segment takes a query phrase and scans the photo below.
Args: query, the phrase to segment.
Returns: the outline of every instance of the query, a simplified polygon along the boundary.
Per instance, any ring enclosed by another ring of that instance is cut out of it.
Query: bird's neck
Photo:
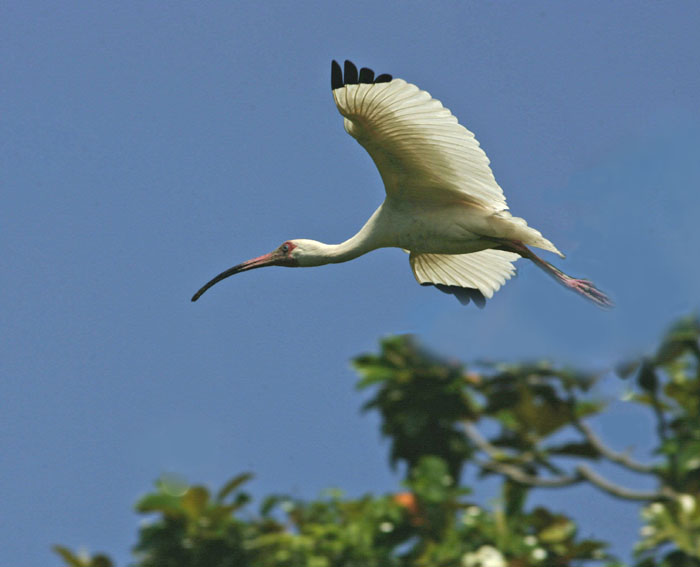
[[[340,263],[350,261],[378,247],[372,244],[371,239],[365,238],[360,232],[349,239],[339,244],[328,244],[324,246],[324,254],[328,263]]]
[[[347,262],[364,254],[383,246],[381,235],[381,223],[376,222],[382,207],[380,207],[370,218],[365,224],[359,232],[347,240],[339,244],[329,244],[319,243],[318,258],[322,264]]]

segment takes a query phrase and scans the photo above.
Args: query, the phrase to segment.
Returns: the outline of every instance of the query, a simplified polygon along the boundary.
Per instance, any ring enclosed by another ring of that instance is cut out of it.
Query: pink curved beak
[[[197,301],[201,295],[205,293],[208,289],[217,283],[233,275],[250,270],[263,267],[275,265],[288,265],[288,261],[282,252],[277,250],[249,260],[228,269],[216,276],[199,289],[194,295],[191,300],[193,302]]]

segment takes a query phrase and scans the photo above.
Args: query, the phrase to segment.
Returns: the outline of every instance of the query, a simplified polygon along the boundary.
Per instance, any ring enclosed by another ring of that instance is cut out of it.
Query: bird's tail
[[[527,245],[534,246],[554,253],[563,258],[565,257],[563,253],[559,251],[553,243],[546,238],[536,229],[528,225],[524,218],[512,216],[508,210],[503,210],[494,214],[494,218],[501,222],[506,221],[500,233],[505,235],[510,239],[522,242]]]

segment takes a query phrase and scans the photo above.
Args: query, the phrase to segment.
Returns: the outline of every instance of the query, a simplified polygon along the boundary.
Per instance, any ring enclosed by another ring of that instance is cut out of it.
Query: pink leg
[[[566,274],[548,262],[542,259],[520,242],[514,241],[508,241],[501,248],[520,254],[519,255],[532,261],[562,285],[581,295],[603,309],[612,308],[614,304],[608,296],[597,288],[590,280],[574,278]]]

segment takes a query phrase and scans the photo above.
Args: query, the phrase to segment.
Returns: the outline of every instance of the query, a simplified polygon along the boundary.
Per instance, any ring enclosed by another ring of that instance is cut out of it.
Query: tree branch
[[[593,431],[588,425],[574,417],[573,424],[585,437],[590,444],[605,458],[630,470],[641,473],[652,473],[656,470],[653,465],[647,465],[636,461],[626,454],[617,452],[606,446],[603,442]]]
[[[465,432],[468,438],[480,449],[494,459],[498,459],[503,453],[495,446],[489,442],[486,438],[482,436],[479,430],[469,422],[465,421],[464,426]]]
[[[509,463],[502,462],[502,456],[505,454],[492,444],[469,422],[465,422],[464,426],[466,434],[475,445],[489,456],[491,460],[487,461],[477,461],[477,464],[484,468],[504,475],[516,482],[530,486],[547,487],[552,488],[569,486],[583,480],[584,479],[573,476],[562,475],[558,477],[545,478],[532,475],[527,473],[517,466]]]
[[[672,498],[677,495],[671,488],[664,486],[658,491],[637,491],[612,483],[585,465],[578,465],[575,469],[575,475],[564,475],[546,478],[530,474],[522,470],[519,466],[509,463],[503,462],[503,456],[508,455],[491,443],[469,422],[464,422],[464,429],[467,436],[480,450],[487,454],[490,460],[476,460],[477,464],[483,468],[503,475],[518,483],[534,487],[557,488],[569,486],[586,481],[611,495],[621,499],[640,501],[651,501]],[[614,455],[618,454],[610,451]]]
[[[672,498],[677,494],[673,490],[668,487],[662,487],[657,491],[637,491],[612,483],[585,465],[578,465],[575,470],[579,477],[586,480],[597,487],[611,495],[621,499],[641,501],[651,501]]]
[[[548,478],[531,475],[523,471],[517,466],[506,463],[494,461],[486,461],[476,460],[477,464],[483,468],[498,473],[502,474],[515,482],[532,487],[559,488],[569,486],[583,481],[583,477],[563,475],[558,477],[548,477]]]

